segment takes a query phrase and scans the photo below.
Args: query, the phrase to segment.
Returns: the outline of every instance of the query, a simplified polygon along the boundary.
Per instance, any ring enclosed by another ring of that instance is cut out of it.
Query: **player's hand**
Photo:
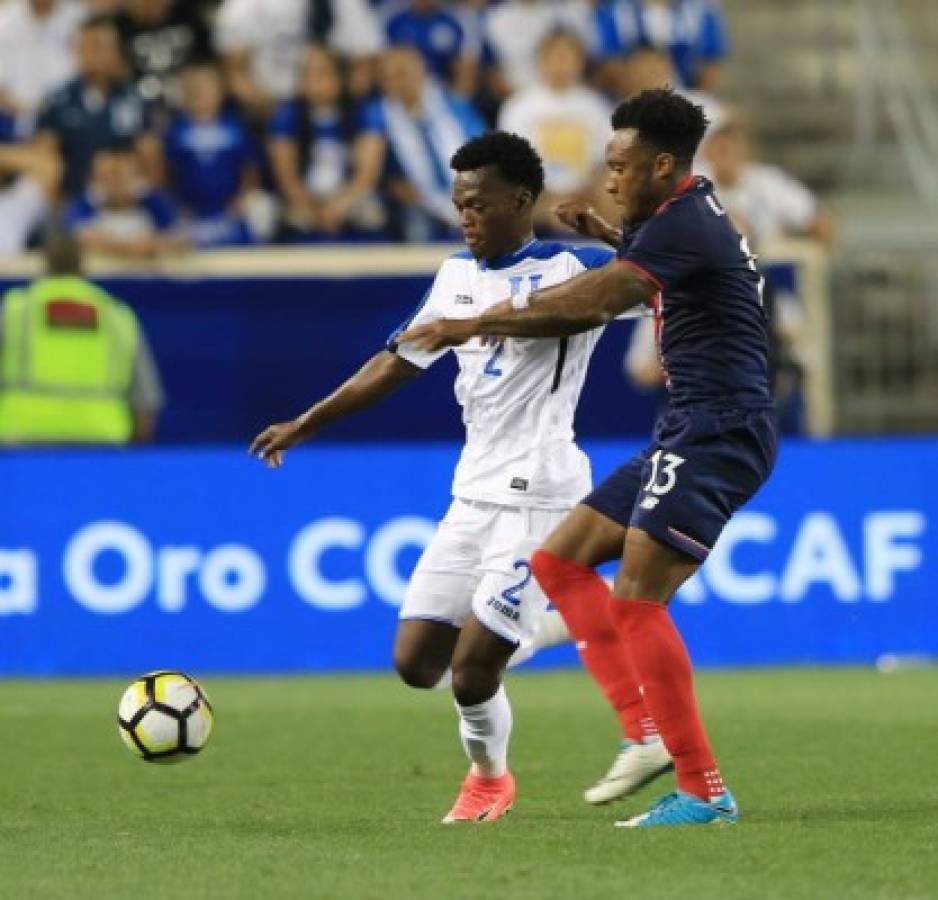
[[[302,433],[298,420],[271,425],[257,436],[250,446],[249,453],[263,461],[269,468],[276,469],[282,465],[285,452],[298,444],[309,435]]]
[[[558,204],[552,211],[563,224],[584,236],[602,241],[609,228],[608,224],[588,201],[580,200],[571,200]]]
[[[453,346],[463,344],[475,335],[475,319],[442,319],[427,324],[410,328],[404,331],[397,339],[400,343],[408,343],[416,349],[428,352],[434,352]]]

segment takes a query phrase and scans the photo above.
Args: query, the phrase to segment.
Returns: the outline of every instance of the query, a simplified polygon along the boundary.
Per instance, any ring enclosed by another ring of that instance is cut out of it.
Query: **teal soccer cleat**
[[[739,817],[739,811],[732,794],[728,790],[708,802],[679,790],[666,795],[655,802],[647,812],[629,819],[615,822],[615,827],[638,827],[700,825],[707,824],[724,825],[735,824]]]

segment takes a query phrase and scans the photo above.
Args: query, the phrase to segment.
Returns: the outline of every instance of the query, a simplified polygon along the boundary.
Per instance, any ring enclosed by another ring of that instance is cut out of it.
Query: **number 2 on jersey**
[[[532,575],[530,566],[528,562],[524,560],[519,560],[514,563],[514,569],[523,573],[522,580],[502,591],[502,598],[515,606],[520,606],[521,600],[518,595],[521,593],[531,580]]]
[[[498,366],[498,362],[504,351],[504,341],[500,341],[495,346],[492,354],[487,361],[483,371],[485,375],[496,377],[503,375],[502,369]]]

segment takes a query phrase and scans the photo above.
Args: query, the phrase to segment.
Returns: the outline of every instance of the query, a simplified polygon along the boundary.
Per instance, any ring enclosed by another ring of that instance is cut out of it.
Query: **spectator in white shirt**
[[[570,199],[594,199],[598,192],[606,144],[611,136],[610,107],[602,96],[584,83],[583,78],[586,63],[584,47],[574,33],[558,31],[547,36],[538,51],[539,82],[519,92],[504,103],[499,118],[499,128],[528,138],[543,159],[545,172],[545,193],[539,205],[541,225],[554,227],[557,223],[549,217],[551,208],[559,201]]]
[[[493,7],[487,14],[484,38],[493,54],[498,73],[499,89],[503,97],[529,86],[538,78],[538,51],[545,38],[551,33],[560,29],[572,32],[580,38],[584,46],[589,47],[594,39],[593,12],[592,5],[584,0],[509,0]]]
[[[24,139],[30,137],[34,128],[36,112],[46,98],[72,78],[74,73],[71,45],[77,27],[87,13],[81,4],[70,0],[10,0],[0,10],[0,115],[7,119],[0,126],[4,138]]]
[[[277,103],[290,99],[297,93],[302,53],[309,40],[322,40],[338,53],[348,58],[351,66],[350,83],[354,90],[366,90],[371,81],[372,62],[382,45],[382,35],[376,16],[366,0],[224,0],[216,17],[216,45],[221,54],[232,93],[254,116],[266,119]]]
[[[828,244],[833,240],[833,221],[829,212],[821,206],[810,189],[778,167],[759,162],[754,159],[754,145],[748,126],[738,115],[731,115],[710,132],[700,154],[700,171],[712,180],[718,197],[733,219],[738,229],[747,235],[754,249],[774,239],[787,236],[807,236]]]

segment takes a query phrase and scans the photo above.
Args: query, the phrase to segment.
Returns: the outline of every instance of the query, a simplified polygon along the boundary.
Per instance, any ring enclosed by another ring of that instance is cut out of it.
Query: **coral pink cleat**
[[[500,777],[489,778],[469,773],[464,781],[452,809],[441,821],[446,824],[464,821],[473,822],[489,822],[501,818],[513,807],[516,791],[514,778],[509,771]]]

